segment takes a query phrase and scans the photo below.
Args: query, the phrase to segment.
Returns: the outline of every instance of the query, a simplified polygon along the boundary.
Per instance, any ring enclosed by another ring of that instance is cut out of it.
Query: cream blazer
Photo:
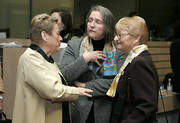
[[[36,51],[29,48],[22,54],[22,55],[19,60],[17,72],[16,91],[16,93],[13,114],[13,123],[62,123],[62,101],[70,101],[74,100],[78,98],[78,93],[77,88],[63,85],[59,74],[61,74],[58,67],[55,63],[50,63],[45,60],[42,56],[41,54]]]

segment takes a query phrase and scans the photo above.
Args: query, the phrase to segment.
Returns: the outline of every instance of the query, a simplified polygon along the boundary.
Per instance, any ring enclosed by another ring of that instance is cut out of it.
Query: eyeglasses
[[[93,23],[93,22],[98,25],[102,25],[103,23],[103,21],[98,19],[89,18],[87,21],[89,24]]]
[[[117,38],[120,39],[125,36],[130,34],[127,33],[121,34],[116,33],[115,36],[119,37]]]

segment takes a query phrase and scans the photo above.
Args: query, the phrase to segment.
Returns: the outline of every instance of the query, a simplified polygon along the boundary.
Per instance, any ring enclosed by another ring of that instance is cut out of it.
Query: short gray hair
[[[43,41],[41,36],[41,32],[44,31],[50,35],[52,34],[52,32],[54,24],[58,23],[57,22],[57,19],[56,19],[45,13],[37,15],[34,17],[33,18],[31,22],[30,31],[30,37],[31,41],[38,44],[42,43],[42,41]]]

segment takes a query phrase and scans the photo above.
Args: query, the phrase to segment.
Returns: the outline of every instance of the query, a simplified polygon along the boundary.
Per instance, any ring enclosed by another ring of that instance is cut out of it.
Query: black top
[[[100,40],[95,40],[91,39],[94,50],[95,51],[99,50],[97,51],[103,51],[105,43],[104,39]]]
[[[50,56],[49,58],[45,53],[39,46],[35,44],[31,44],[30,47],[32,50],[35,50],[41,54],[44,58],[46,60],[51,63],[54,63],[54,61],[52,57]]]
[[[62,117],[62,122],[65,123],[70,123],[70,117],[69,106],[69,102],[63,102],[62,105],[62,112],[63,110]],[[66,85],[67,85],[65,80],[63,76],[60,75],[62,74],[59,74],[61,78],[63,84]]]
[[[70,33],[68,33],[63,30],[60,32],[60,36],[62,37],[62,41],[60,42],[68,43],[69,39],[70,41],[72,37],[72,34]]]

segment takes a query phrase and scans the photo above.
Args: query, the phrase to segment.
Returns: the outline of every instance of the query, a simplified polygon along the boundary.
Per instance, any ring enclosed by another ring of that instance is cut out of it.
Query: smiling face
[[[117,49],[124,52],[124,53],[129,54],[130,52],[134,47],[135,46],[138,44],[139,39],[129,34],[126,30],[121,29],[117,29],[116,27],[116,36],[114,37],[114,41],[115,41],[117,45]]]
[[[132,17],[124,17],[119,20],[116,24],[115,29],[116,27],[116,37],[115,35],[114,40],[117,44],[117,48],[127,54],[129,54],[129,53],[134,47],[138,45],[145,44],[147,42],[148,38],[148,31],[145,20],[142,18],[138,16],[134,16]]]
[[[92,11],[88,19],[87,26],[87,30],[88,36],[94,40],[102,40],[100,39],[104,38],[105,28],[105,24],[104,26],[102,15],[101,16],[100,12],[96,11]]]

